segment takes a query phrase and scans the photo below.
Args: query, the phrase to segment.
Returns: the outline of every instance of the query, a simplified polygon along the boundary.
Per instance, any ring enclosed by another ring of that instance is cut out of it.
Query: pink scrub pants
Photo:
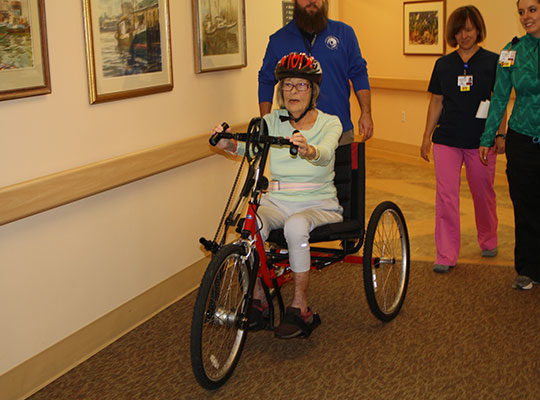
[[[496,154],[489,152],[487,168],[480,162],[478,149],[465,149],[437,144],[433,144],[433,151],[436,179],[436,212],[435,239],[437,251],[436,264],[455,266],[458,259],[460,247],[460,215],[459,210],[461,175],[462,164],[465,164],[466,176],[473,199],[478,242],[481,250],[490,250],[497,247],[497,231],[498,221],[496,213],[496,197],[493,189],[496,163]]]

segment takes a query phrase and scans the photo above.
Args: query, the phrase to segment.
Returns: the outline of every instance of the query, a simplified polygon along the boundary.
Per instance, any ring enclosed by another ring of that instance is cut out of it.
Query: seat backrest
[[[335,176],[334,181],[337,191],[337,196],[340,203],[344,210],[343,215],[345,221],[350,220],[357,220],[363,226],[365,226],[365,144],[362,142],[355,142],[347,145],[339,146],[336,150],[335,169]]]

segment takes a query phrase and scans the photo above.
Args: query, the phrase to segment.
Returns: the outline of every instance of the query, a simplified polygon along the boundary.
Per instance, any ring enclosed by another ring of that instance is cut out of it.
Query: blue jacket
[[[329,114],[337,115],[342,123],[344,132],[353,129],[350,113],[350,82],[352,82],[355,92],[362,89],[370,89],[367,71],[366,62],[362,56],[354,30],[348,25],[338,21],[329,20],[326,28],[317,35],[312,48],[305,40],[294,20],[270,36],[262,66],[259,72],[259,102],[273,102],[274,88],[277,82],[274,73],[275,66],[282,57],[294,51],[308,53],[318,60],[323,70],[323,77],[321,85],[321,93],[317,104],[317,108]]]

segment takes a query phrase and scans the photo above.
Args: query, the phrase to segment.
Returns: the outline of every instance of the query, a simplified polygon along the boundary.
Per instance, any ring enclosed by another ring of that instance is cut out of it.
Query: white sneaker
[[[529,278],[528,276],[518,275],[512,285],[513,288],[519,290],[528,290],[532,289],[533,285],[538,283]]]

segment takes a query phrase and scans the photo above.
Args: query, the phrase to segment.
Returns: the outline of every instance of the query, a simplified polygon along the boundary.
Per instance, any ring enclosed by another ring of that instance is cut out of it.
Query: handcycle
[[[193,311],[190,342],[191,361],[194,374],[200,385],[209,390],[217,389],[230,378],[240,358],[249,328],[248,314],[253,298],[253,292],[256,280],[260,278],[269,306],[268,330],[274,330],[275,309],[274,300],[278,304],[280,320],[284,316],[285,308],[280,288],[293,277],[289,268],[287,247],[282,228],[271,232],[265,245],[257,229],[257,210],[261,196],[270,184],[264,174],[270,146],[289,146],[291,157],[297,155],[297,149],[284,137],[270,136],[264,119],[254,117],[250,122],[246,133],[224,133],[228,125],[223,124],[224,130],[210,137],[210,144],[215,146],[221,138],[232,138],[246,143],[246,149],[223,214],[213,240],[200,239],[200,243],[213,255],[201,281]],[[311,269],[319,270],[340,261],[363,265],[364,288],[370,310],[381,321],[388,322],[397,316],[403,304],[408,286],[410,262],[409,238],[404,216],[397,205],[389,201],[381,202],[373,211],[365,231],[365,143],[353,143],[336,148],[334,181],[343,210],[344,222],[332,223],[317,227],[310,234]],[[339,246],[316,247],[312,244],[337,241]],[[239,237],[228,244],[233,227]],[[364,244],[363,256],[356,255]],[[243,166],[247,164],[247,172],[243,172]],[[239,183],[242,176],[243,182],[241,189]]]

